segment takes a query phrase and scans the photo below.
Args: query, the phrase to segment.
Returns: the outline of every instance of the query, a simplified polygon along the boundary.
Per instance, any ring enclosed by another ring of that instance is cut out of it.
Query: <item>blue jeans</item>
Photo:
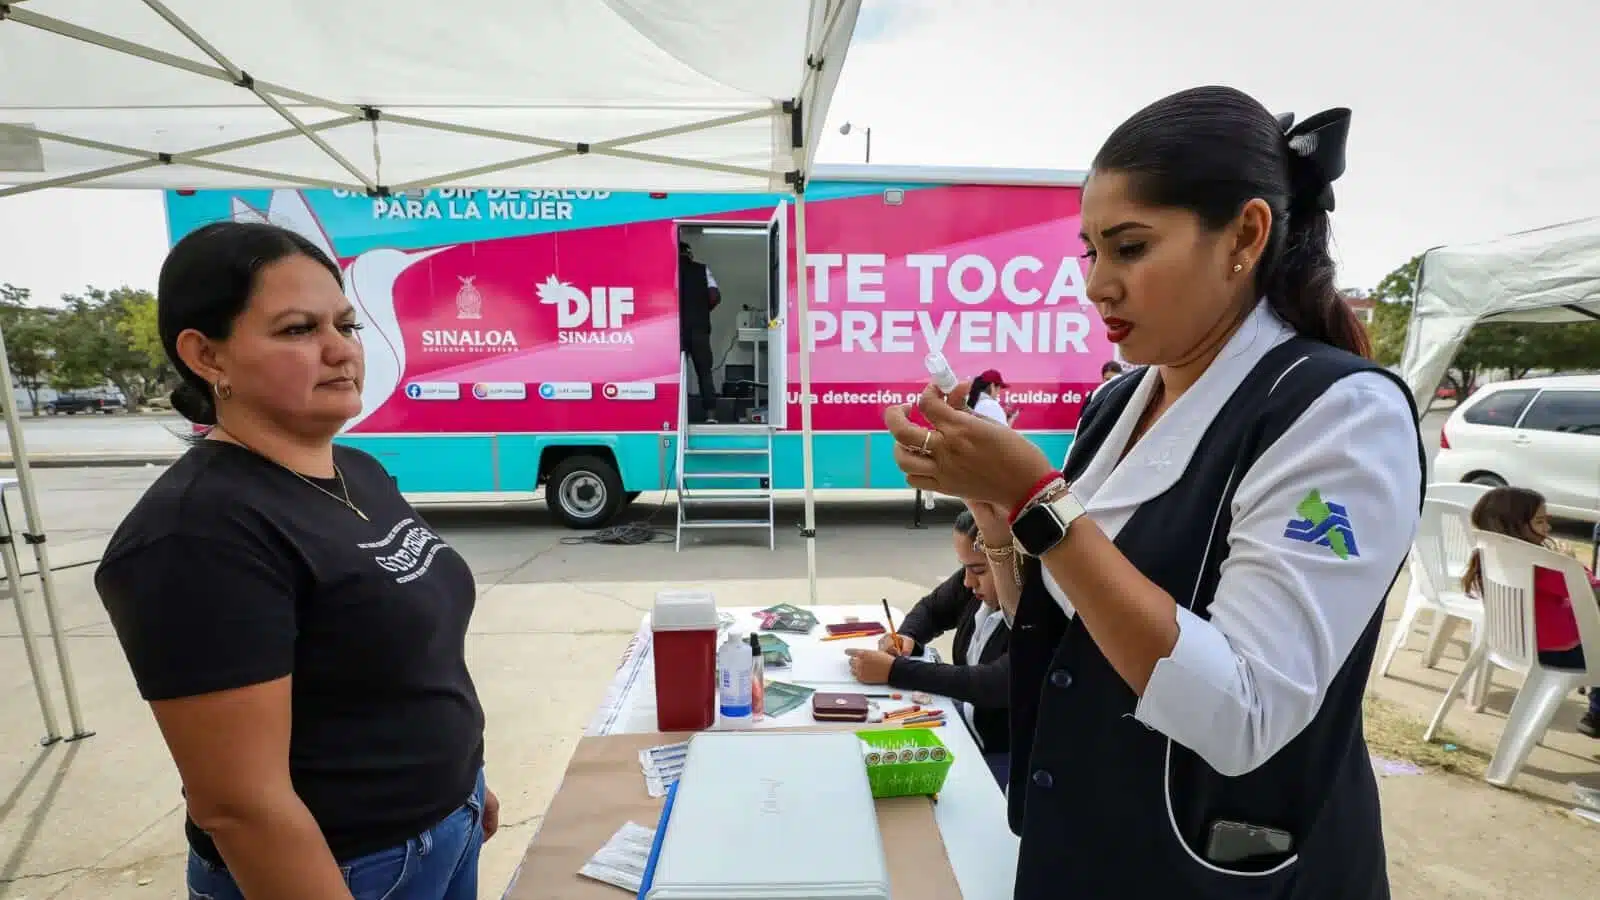
[[[478,858],[483,839],[482,816],[486,787],[481,771],[475,789],[464,805],[430,829],[399,845],[339,864],[354,900],[478,900]],[[227,870],[210,863],[191,851],[188,858],[187,877],[189,900],[246,900]]]

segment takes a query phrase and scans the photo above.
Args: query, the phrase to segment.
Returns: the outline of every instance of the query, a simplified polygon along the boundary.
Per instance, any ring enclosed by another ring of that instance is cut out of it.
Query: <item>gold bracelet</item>
[[[1004,559],[1013,555],[1015,551],[1013,546],[1009,545],[998,547],[992,547],[987,545],[981,537],[974,541],[974,548],[992,560]]]
[[[1023,584],[1023,575],[1021,565],[1021,554],[1017,552],[1013,539],[1012,545],[998,548],[987,547],[981,536],[974,540],[974,549],[981,553],[992,562],[1001,562],[1007,559],[1011,560],[1010,567],[1015,585],[1020,588]]]

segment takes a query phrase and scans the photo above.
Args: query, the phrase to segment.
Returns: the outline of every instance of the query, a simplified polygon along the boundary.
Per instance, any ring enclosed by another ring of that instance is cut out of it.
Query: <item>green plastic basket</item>
[[[944,744],[932,728],[901,728],[866,730],[856,732],[863,743],[863,758],[874,798],[936,795],[942,789],[955,756]]]

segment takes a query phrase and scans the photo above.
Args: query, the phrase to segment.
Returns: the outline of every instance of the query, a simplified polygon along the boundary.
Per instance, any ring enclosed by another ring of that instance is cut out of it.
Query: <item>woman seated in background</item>
[[[1009,775],[1009,628],[998,605],[988,560],[974,545],[979,533],[973,515],[964,509],[955,521],[953,541],[960,568],[913,607],[892,635],[884,635],[877,650],[847,650],[853,675],[864,684],[886,684],[904,691],[922,691],[958,700],[962,716],[1003,790]],[[911,658],[922,653],[925,645],[953,629],[953,663],[939,663]]]
[[[1534,570],[1534,612],[1539,662],[1547,668],[1585,670],[1586,665],[1577,624],[1565,578],[1557,571],[1537,566]],[[1479,530],[1508,536],[1543,546],[1550,546],[1551,525],[1543,496],[1532,490],[1516,487],[1499,487],[1489,491],[1478,500],[1471,513],[1471,524]],[[1588,693],[1588,710],[1580,719],[1576,730],[1588,736],[1600,738],[1600,690],[1590,689]],[[1474,551],[1463,577],[1463,589],[1474,596],[1481,596],[1481,565],[1478,553]],[[1600,588],[1593,572],[1588,572],[1592,587]],[[1596,597],[1592,595],[1578,600],[1596,603]]]

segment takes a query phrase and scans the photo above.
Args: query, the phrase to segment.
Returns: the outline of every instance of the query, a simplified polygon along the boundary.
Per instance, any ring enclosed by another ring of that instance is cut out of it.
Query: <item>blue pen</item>
[[[636,900],[646,900],[646,896],[652,886],[655,873],[679,784],[675,781],[668,789],[655,833],[651,849],[641,879],[641,884]]]

